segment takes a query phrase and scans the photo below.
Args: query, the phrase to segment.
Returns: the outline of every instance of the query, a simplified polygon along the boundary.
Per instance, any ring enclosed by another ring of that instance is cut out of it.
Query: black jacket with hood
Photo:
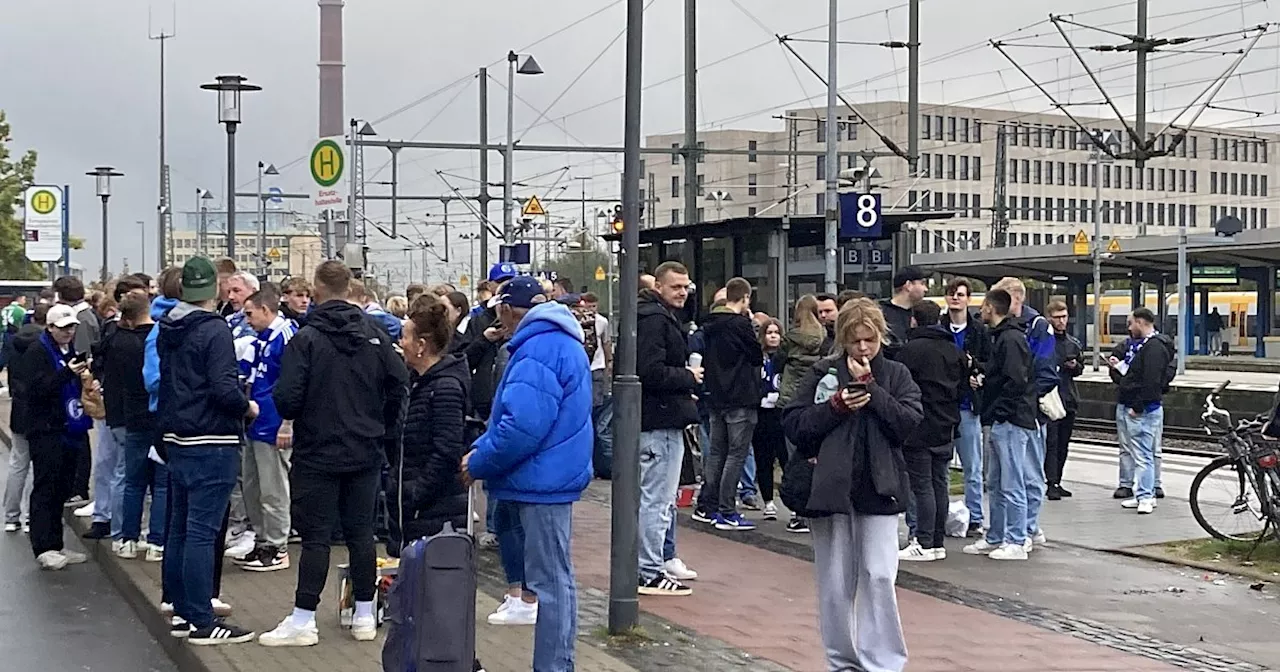
[[[101,336],[93,351],[92,371],[101,385],[105,414],[105,422],[108,427],[116,428],[125,426],[124,388],[117,380],[126,373],[121,361],[121,352],[119,351],[121,327],[118,318],[104,322]],[[141,374],[141,361],[139,361],[139,377]]]
[[[870,515],[895,515],[906,510],[910,490],[902,447],[905,440],[922,420],[921,393],[905,366],[879,355],[871,360],[870,403],[859,411],[851,412],[836,408],[829,402],[815,403],[817,384],[830,368],[835,368],[841,389],[852,379],[845,356],[841,354],[824,359],[815,364],[801,383],[791,404],[784,410],[783,425],[785,434],[804,458],[817,458],[806,511],[811,514],[849,513],[854,512]]]
[[[899,361],[907,367],[920,390],[924,415],[920,423],[904,442],[904,447],[911,449],[945,448],[945,453],[950,454],[956,430],[960,422],[959,403],[962,390],[968,390],[968,369],[964,355],[956,346],[950,333],[940,326],[915,327],[908,332],[908,341],[899,351]]]
[[[249,400],[239,381],[239,368],[231,332],[224,318],[217,313],[186,303],[180,303],[160,319],[156,344],[160,373],[157,412],[157,423],[165,441],[179,446],[239,446]]]
[[[148,323],[134,327],[119,327],[112,336],[113,345],[104,369],[122,408],[117,411],[123,415],[123,426],[130,431],[153,431],[155,418],[149,410],[149,397],[143,374],[146,338],[154,325]],[[108,404],[107,415],[111,417],[112,409]]]
[[[404,539],[413,539],[437,533],[445,521],[464,527],[467,508],[467,491],[460,478],[460,462],[468,449],[465,420],[471,383],[470,372],[465,358],[455,354],[446,356],[421,375],[411,371],[409,393],[399,450],[388,454],[392,476],[392,486],[388,494],[390,513],[395,521],[404,520]],[[396,525],[393,529],[393,538],[399,540]]]
[[[992,330],[993,344],[992,356],[985,369],[985,377],[981,391],[982,403],[982,423],[989,426],[998,423],[1009,423],[1025,429],[1037,429],[1038,404],[1032,366],[1032,359],[1023,323],[1015,317],[1009,316]]]
[[[1143,413],[1150,404],[1161,402],[1168,385],[1166,376],[1170,363],[1174,361],[1176,351],[1174,342],[1170,337],[1162,333],[1155,333],[1141,345],[1123,377],[1114,367],[1110,369],[1110,377],[1118,385],[1117,403],[1138,413]],[[1123,362],[1129,344],[1133,341],[1132,337],[1116,347],[1113,354]]]
[[[63,387],[67,382],[76,382],[79,388],[79,379],[69,366],[57,367],[48,350],[38,335],[21,356],[19,363],[26,381],[25,395],[27,400],[27,436],[35,441],[34,437],[65,434],[67,430],[67,412],[64,406]],[[73,342],[69,351],[61,356],[68,363],[76,353]]]
[[[505,339],[491,343],[483,334],[491,326],[499,326],[495,306],[486,306],[483,310],[468,321],[466,331],[452,341],[449,353],[462,355],[466,358],[471,374],[471,386],[470,399],[474,417],[488,419],[499,376],[496,365],[501,346],[505,343]]]
[[[739,408],[759,409],[761,397],[759,387],[763,362],[763,350],[757,338],[752,318],[725,307],[714,308],[704,324],[706,344],[704,364],[705,370],[704,385],[709,409],[723,410]]]
[[[642,431],[662,429],[681,429],[698,422],[698,409],[693,397],[697,386],[692,373],[687,368],[689,350],[685,331],[654,290],[641,290],[637,310],[637,371],[642,387]],[[758,390],[758,382],[753,379],[750,388],[753,392]]]
[[[1084,371],[1083,348],[1081,342],[1069,333],[1055,333],[1055,361],[1060,379],[1059,393],[1066,411],[1073,412],[1078,411],[1079,401],[1079,394],[1075,379]],[[1075,361],[1075,368],[1068,367],[1063,364]]]
[[[9,338],[5,346],[7,353],[5,359],[8,363],[8,385],[10,392],[11,404],[10,427],[12,433],[23,435],[28,433],[31,421],[29,409],[29,394],[30,376],[23,365],[23,356],[32,345],[37,343],[40,336],[46,329],[43,325],[29,323],[21,326],[16,334]]]
[[[384,330],[373,323],[360,308],[340,299],[323,302],[309,313],[306,325],[293,336],[285,350],[273,395],[280,417],[294,421],[293,465],[323,472],[346,473],[379,467],[400,436],[402,405],[407,393],[408,372],[402,359],[395,352]]]
[[[911,310],[895,305],[891,299],[884,299],[878,302],[890,332],[884,336],[887,342],[884,348],[884,354],[891,359],[898,361],[898,353],[907,340],[911,325]]]

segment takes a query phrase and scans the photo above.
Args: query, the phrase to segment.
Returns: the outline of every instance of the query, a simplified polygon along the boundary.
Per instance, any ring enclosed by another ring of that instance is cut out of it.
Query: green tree
[[[24,191],[33,181],[36,164],[36,153],[31,149],[17,160],[11,160],[10,144],[12,137],[4,111],[0,109],[0,277],[7,279],[40,279],[46,275],[41,268],[27,260],[24,253],[25,244],[22,224],[15,219],[16,206],[21,203]]]

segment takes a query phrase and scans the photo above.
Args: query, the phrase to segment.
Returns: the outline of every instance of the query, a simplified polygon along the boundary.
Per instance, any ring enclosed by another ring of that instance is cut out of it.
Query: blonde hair
[[[866,327],[876,334],[877,339],[883,342],[888,331],[887,324],[883,313],[877,304],[870,299],[863,297],[850,300],[839,310],[836,321],[835,334],[837,343],[842,347],[855,340],[854,333],[858,327]]]
[[[1006,276],[990,288],[993,289],[999,289],[1007,292],[1016,299],[1024,299],[1026,294],[1025,284],[1019,279],[1011,276]]]
[[[540,279],[540,283],[543,290],[543,293],[549,296],[552,292],[554,286],[551,281],[544,278],[545,279]]]
[[[385,309],[390,313],[396,317],[402,319],[406,317],[409,311],[409,302],[406,296],[392,296],[387,299]]]
[[[814,335],[822,335],[825,331],[818,317],[816,297],[810,293],[800,297],[795,306],[794,311],[793,327],[803,333]]]

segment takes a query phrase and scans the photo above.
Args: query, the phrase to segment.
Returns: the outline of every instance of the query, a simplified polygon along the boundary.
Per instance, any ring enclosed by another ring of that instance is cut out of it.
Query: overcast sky
[[[505,52],[530,47],[547,74],[517,79],[516,134],[528,143],[621,144],[625,2],[610,0],[427,2],[419,0],[348,0],[345,11],[346,115],[372,120],[381,138],[472,142],[477,139],[477,68],[490,65],[490,140],[505,137]],[[115,271],[126,256],[136,271],[141,253],[138,220],[145,222],[148,271],[155,267],[155,208],[158,201],[158,49],[150,31],[174,30],[171,3],[140,0],[10,0],[0,26],[6,64],[0,70],[0,108],[7,110],[18,150],[39,150],[38,181],[72,184],[73,231],[88,241],[76,260],[95,276],[101,254],[98,209],[86,169],[109,163],[127,175],[113,185],[111,261]],[[241,73],[265,90],[246,96],[238,143],[238,183],[251,188],[258,160],[289,166],[274,183],[286,191],[305,191],[309,177],[300,161],[317,137],[318,8],[311,0],[184,2],[177,4],[176,38],[168,43],[168,145],[176,209],[192,210],[197,186],[225,197],[225,134],[216,120],[215,96],[197,87],[220,73]],[[1024,44],[1062,46],[1062,40],[1045,19],[1050,12],[1075,13],[1080,22],[1131,30],[1135,3],[1112,0],[923,0],[921,13],[922,99],[927,103],[954,103],[1038,111],[1050,105],[985,39],[1019,37]],[[699,4],[700,122],[707,126],[773,129],[771,115],[822,94],[822,85],[772,40],[772,32],[823,40],[828,4],[821,0],[704,0]],[[646,14],[644,132],[676,132],[682,125],[683,1],[653,0]],[[1152,4],[1151,31],[1165,35],[1206,35],[1280,19],[1280,10],[1258,0],[1161,0]],[[838,79],[852,101],[906,99],[906,51],[843,45]],[[545,191],[589,175],[588,194],[606,198],[618,194],[619,156],[517,155],[516,176]],[[1260,111],[1257,124],[1279,123],[1280,50],[1274,33],[1263,40],[1238,75],[1218,94],[1222,106]],[[1151,65],[1151,108],[1157,115],[1184,105],[1233,57],[1185,53]],[[472,194],[478,158],[472,153],[402,152],[401,194],[448,194],[435,170],[447,171],[453,186]],[[854,41],[906,40],[906,0],[842,1],[840,39]],[[1064,49],[1018,48],[1010,52],[1056,95],[1077,103],[1099,100],[1083,72]],[[1123,109],[1131,111],[1132,71],[1128,68],[1102,74]],[[450,232],[455,260],[465,257],[467,245],[456,236],[477,225],[453,203]],[[439,220],[440,203],[404,203],[400,216]],[[1214,124],[1246,124],[1247,114],[1212,110],[1203,120]],[[819,71],[825,71],[825,45],[796,44]],[[367,149],[368,179],[388,180],[389,170],[373,177],[388,153]],[[1082,44],[1116,43],[1117,38],[1076,28],[1071,35]],[[404,252],[384,251],[373,260],[405,269]],[[1099,68],[1126,62],[1119,56],[1087,56]],[[546,36],[602,8],[599,14],[552,38]],[[436,91],[435,97],[387,118],[389,114]],[[390,210],[370,205],[370,216],[385,220]],[[443,246],[440,227],[420,229]],[[395,251],[404,243],[381,241],[374,248]],[[1228,39],[1212,42],[1223,50],[1244,45]],[[491,180],[500,180],[502,166],[494,155]],[[524,134],[546,108],[543,121]]]

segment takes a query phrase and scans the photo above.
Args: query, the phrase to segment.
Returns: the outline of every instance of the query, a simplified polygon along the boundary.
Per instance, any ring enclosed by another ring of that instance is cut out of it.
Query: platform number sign
[[[882,194],[845,193],[840,195],[840,233],[843,238],[883,238]]]

